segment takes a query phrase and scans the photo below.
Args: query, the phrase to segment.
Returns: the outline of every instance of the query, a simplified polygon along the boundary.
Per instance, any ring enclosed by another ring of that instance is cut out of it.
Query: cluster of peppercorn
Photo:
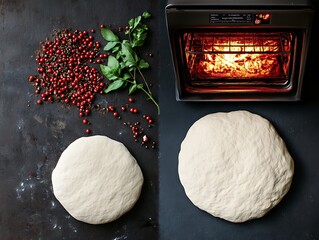
[[[102,81],[103,77],[96,68],[92,67],[87,63],[102,63],[108,54],[100,54],[100,48],[101,44],[97,41],[94,41],[94,37],[86,31],[80,31],[76,30],[72,32],[65,30],[54,32],[53,41],[47,40],[41,44],[41,49],[37,52],[36,61],[38,65],[38,74],[34,76],[30,76],[29,80],[35,87],[35,93],[41,96],[41,99],[37,100],[38,105],[44,101],[53,102],[58,101],[75,105],[79,110],[80,117],[89,115],[92,107],[92,104],[96,94],[100,93],[102,94],[106,84]],[[85,132],[90,133],[89,128]]]

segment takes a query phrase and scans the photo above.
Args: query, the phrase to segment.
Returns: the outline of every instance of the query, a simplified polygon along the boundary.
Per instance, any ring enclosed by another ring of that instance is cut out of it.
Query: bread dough
[[[242,222],[263,216],[280,201],[289,190],[293,176],[294,166],[293,160],[287,150],[285,144],[269,121],[255,114],[244,111],[234,111],[236,112],[210,114],[200,119],[192,125],[181,145],[178,168],[180,180],[189,199],[199,208],[217,217],[233,222]]]
[[[54,195],[68,212],[77,220],[92,224],[100,224],[110,222],[117,219],[132,208],[138,199],[140,195],[143,182],[143,176],[140,168],[134,158],[123,144],[104,136],[92,136],[79,138],[69,145],[62,154],[55,168],[52,173],[52,182]]]

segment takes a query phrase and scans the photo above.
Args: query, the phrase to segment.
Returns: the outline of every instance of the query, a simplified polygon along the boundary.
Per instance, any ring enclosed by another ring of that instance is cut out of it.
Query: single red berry
[[[130,108],[130,112],[134,113],[132,112],[134,112],[134,108]]]
[[[29,76],[28,80],[30,81],[30,82],[34,80],[34,77],[33,76]]]
[[[122,111],[125,111],[126,109],[123,105],[121,108]]]
[[[138,111],[135,107],[133,111],[134,113],[138,113]]]
[[[91,131],[90,129],[86,129],[85,131],[88,135],[89,133],[90,135]]]
[[[127,24],[125,27],[125,30],[129,30],[129,26]]]
[[[134,99],[132,98],[130,98],[128,99],[130,103],[134,102]]]
[[[91,33],[94,33],[96,31],[93,29],[91,29]]]
[[[152,121],[154,120],[150,119],[148,121],[150,124],[154,122]]]
[[[150,116],[146,116],[145,119],[148,121],[151,119]]]
[[[42,100],[37,100],[37,104],[41,105],[42,104]]]
[[[117,111],[116,113],[115,111],[113,114],[114,117],[117,117],[118,115]]]
[[[86,118],[82,120],[83,125],[84,124],[88,124],[88,120]]]
[[[100,24],[100,28],[104,28],[105,26],[102,24]]]

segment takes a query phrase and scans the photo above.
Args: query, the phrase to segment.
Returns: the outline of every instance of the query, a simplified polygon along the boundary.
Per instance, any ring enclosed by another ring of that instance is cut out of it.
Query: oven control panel
[[[227,24],[231,23],[246,24],[260,25],[265,24],[270,24],[271,16],[271,14],[267,13],[258,13],[254,14],[250,13],[211,13],[210,16],[210,23],[217,24],[223,24],[223,23]]]

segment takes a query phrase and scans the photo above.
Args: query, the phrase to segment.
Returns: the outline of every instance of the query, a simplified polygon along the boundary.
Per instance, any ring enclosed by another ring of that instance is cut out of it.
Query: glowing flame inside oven
[[[203,58],[200,62],[198,68],[198,72],[204,72],[212,77],[233,78],[259,78],[276,76],[280,76],[281,72],[280,71],[281,69],[276,54],[248,54],[205,54]]]
[[[208,37],[199,35],[188,42],[186,54],[187,65],[192,79],[219,79],[223,78],[230,79],[256,79],[261,78],[265,79],[270,78],[286,78],[288,73],[290,60],[290,51],[291,46],[288,38],[284,39],[280,37],[273,39],[266,39],[248,40],[240,37],[237,39],[233,37],[223,38],[219,39],[215,37],[215,41],[211,36]]]

